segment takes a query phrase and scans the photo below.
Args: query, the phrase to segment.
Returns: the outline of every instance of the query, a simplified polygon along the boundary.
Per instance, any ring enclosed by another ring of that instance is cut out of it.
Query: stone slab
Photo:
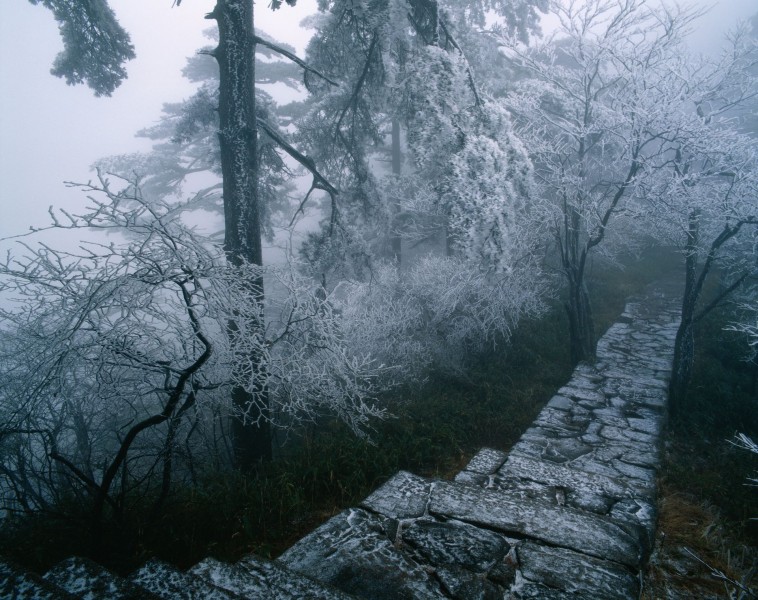
[[[190,569],[189,573],[206,580],[216,587],[238,594],[246,598],[265,598],[269,600],[288,600],[298,598],[306,598],[314,600],[349,600],[350,596],[334,588],[329,588],[322,584],[288,569],[284,565],[262,559],[249,554],[234,564],[226,563],[210,558],[202,561]]]
[[[621,565],[561,548],[553,548],[527,541],[520,545],[517,550],[519,565],[523,577],[534,583],[540,583],[550,587],[574,594],[584,594],[590,597],[606,600],[627,600],[639,597],[639,582],[636,574]]]
[[[601,474],[594,473],[589,470],[580,470],[567,466],[518,455],[511,455],[498,473],[505,477],[517,477],[545,484],[577,491],[604,495],[616,498],[634,496],[634,489],[620,480]]]
[[[498,450],[487,448],[483,448],[472,458],[464,470],[485,475],[490,475],[494,473],[500,468],[507,458],[507,453]]]
[[[359,506],[391,518],[401,519],[419,517],[425,513],[431,485],[428,480],[404,471],[400,471],[367,497]]]
[[[71,594],[38,576],[9,561],[0,560],[0,597],[15,600],[75,600],[76,596]]]
[[[158,596],[141,587],[114,574],[88,559],[77,557],[71,557],[54,566],[42,577],[47,581],[76,596],[86,597],[90,600],[157,600]]]
[[[504,536],[491,531],[453,520],[442,522],[429,519],[415,521],[407,527],[403,527],[401,536],[403,543],[412,547],[420,562],[437,567],[459,567],[474,573],[486,573],[502,560],[510,550],[510,546]]]
[[[393,525],[388,519],[359,509],[349,509],[337,515],[302,539],[280,556],[278,560],[288,568],[338,588],[343,591],[358,597],[378,600],[425,599],[446,598],[439,584],[422,566],[411,560],[398,550],[388,534]],[[468,489],[479,489],[472,486],[461,485]]]
[[[527,537],[601,558],[606,558],[633,567],[639,567],[642,557],[642,550],[639,540],[624,529],[607,518],[568,507],[527,500],[513,501],[496,491],[483,489],[446,482],[438,482],[433,485],[429,509],[432,514],[483,526],[487,528]]]
[[[167,600],[242,600],[243,596],[222,589],[213,585],[207,581],[188,573],[183,572],[168,564],[158,560],[154,559],[149,561],[139,569],[129,576],[128,580],[149,590],[158,597]]]

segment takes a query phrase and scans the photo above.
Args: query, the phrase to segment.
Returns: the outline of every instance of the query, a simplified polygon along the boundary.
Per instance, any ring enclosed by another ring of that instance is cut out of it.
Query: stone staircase
[[[208,599],[220,598],[407,599],[630,599],[640,597],[640,575],[653,543],[656,515],[656,470],[660,463],[660,436],[665,416],[666,392],[677,322],[676,293],[659,285],[628,305],[620,320],[600,340],[596,365],[580,364],[567,385],[560,389],[509,453],[483,448],[452,481],[430,480],[401,471],[357,506],[344,511],[299,541],[274,562],[248,555],[233,565],[207,558],[185,573],[158,561],[150,562],[126,579],[120,579],[93,563],[72,557],[39,578],[3,562],[0,570],[0,598],[125,598]]]

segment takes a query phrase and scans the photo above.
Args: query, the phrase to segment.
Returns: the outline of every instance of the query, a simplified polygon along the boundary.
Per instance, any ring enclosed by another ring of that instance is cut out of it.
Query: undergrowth
[[[667,433],[665,459],[661,474],[659,530],[656,548],[646,580],[646,598],[751,598],[740,586],[752,589],[758,595],[758,520],[758,489],[746,484],[746,477],[755,473],[758,468],[757,457],[730,444],[736,431],[758,438],[757,364],[745,361],[746,341],[736,333],[723,330],[734,316],[726,309],[713,313],[699,325],[696,335],[696,362],[685,409],[677,422],[670,423]]]

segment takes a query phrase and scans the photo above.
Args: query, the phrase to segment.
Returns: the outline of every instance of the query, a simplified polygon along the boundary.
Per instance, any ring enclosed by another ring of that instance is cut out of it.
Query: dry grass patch
[[[655,546],[643,584],[642,600],[737,599],[758,597],[758,549],[748,545],[734,532],[729,530],[716,507],[694,497],[677,491],[664,482],[660,489],[658,533]]]

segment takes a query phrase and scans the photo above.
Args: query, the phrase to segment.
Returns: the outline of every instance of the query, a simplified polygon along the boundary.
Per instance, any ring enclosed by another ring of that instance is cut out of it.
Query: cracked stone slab
[[[492,484],[488,489],[498,490],[501,493],[506,494],[508,498],[515,501],[521,499],[537,500],[551,504],[561,504],[565,503],[565,491],[561,488],[515,477],[504,477],[499,475],[493,478]]]
[[[481,487],[487,486],[489,484],[490,476],[489,476],[464,470],[456,474],[454,481],[458,483],[473,485]]]
[[[33,573],[27,571],[21,567],[8,561],[0,560],[0,598],[6,598],[14,600],[75,600],[76,596],[71,594]]]
[[[563,465],[552,463],[518,455],[511,455],[498,473],[505,477],[513,476],[575,491],[606,495],[611,497],[620,498],[634,495],[634,489],[622,481],[605,475],[594,473],[588,470],[580,470]],[[588,469],[592,465],[586,465]]]
[[[428,519],[414,521],[409,527],[403,528],[401,537],[403,542],[413,547],[415,555],[424,560],[418,561],[437,567],[459,567],[474,573],[485,573],[501,562],[510,550],[510,546],[504,536],[491,531],[453,520],[442,522]]]
[[[47,581],[76,596],[85,596],[90,600],[157,600],[158,596],[141,587],[114,574],[88,559],[76,557],[71,557],[54,566],[42,577]]]
[[[429,509],[431,513],[444,517],[453,518],[504,532],[525,536],[551,544],[622,563],[637,568],[642,559],[642,549],[637,538],[607,518],[568,507],[527,500],[513,501],[496,491],[444,482],[438,482],[433,486]]]
[[[565,396],[560,395],[556,395],[551,398],[551,400],[547,403],[546,408],[550,408],[556,410],[569,411],[573,409],[576,405],[575,401]]]
[[[444,567],[436,570],[436,576],[439,579],[448,595],[456,600],[479,600],[503,598],[503,589],[484,578],[476,576],[462,568],[450,567]]]
[[[561,548],[553,548],[527,541],[517,548],[520,569],[524,578],[534,583],[540,583],[573,594],[584,594],[589,597],[607,600],[626,600],[639,597],[639,583],[636,574],[621,565]]]
[[[640,498],[629,498],[621,500],[614,504],[609,514],[614,521],[639,526],[646,535],[644,540],[648,549],[652,548],[654,541],[654,537],[657,515],[657,510],[654,502]]]
[[[592,418],[591,412],[578,406],[568,411],[559,410],[548,407],[544,408],[533,423],[533,426],[553,428],[576,432],[581,432],[585,431]]]
[[[464,470],[485,475],[489,475],[494,473],[500,468],[507,458],[507,453],[498,450],[487,448],[483,448],[473,457],[467,465]]]
[[[188,573],[180,571],[174,567],[159,560],[154,559],[149,561],[130,576],[127,580],[149,590],[156,596],[165,600],[242,600],[243,597],[215,586],[205,580]]]
[[[359,597],[380,600],[421,599],[436,599],[445,597],[438,584],[424,568],[401,553],[387,535],[387,519],[360,509],[347,509],[303,538],[278,558],[280,563],[293,570],[336,587],[345,592]],[[470,489],[478,489],[470,486],[460,486]]]
[[[391,518],[400,519],[421,517],[425,512],[431,486],[430,482],[423,478],[404,471],[400,471],[365,499],[360,506]]]
[[[349,600],[350,596],[336,589],[328,588],[323,584],[294,572],[275,562],[264,560],[249,554],[234,564],[221,562],[214,559],[206,559],[193,567],[189,572],[208,581],[215,586],[248,598],[265,598],[269,600],[288,600],[296,598],[306,598],[316,600]]]
[[[597,598],[582,594],[576,594],[534,583],[523,580],[516,584],[511,591],[511,598],[518,600],[600,600]]]
[[[657,441],[655,437],[649,434],[627,428],[628,429],[624,429],[610,425],[606,425],[600,430],[599,435],[604,438],[613,441],[632,443],[638,442],[643,445],[654,445]]]
[[[591,389],[573,387],[570,382],[568,385],[563,387],[558,390],[558,394],[573,399],[583,405],[590,407],[601,406],[605,406],[605,396],[595,386]]]
[[[593,446],[585,443],[579,438],[546,438],[535,438],[527,442],[521,441],[513,447],[511,454],[517,454],[529,457],[548,461],[559,464],[567,463],[592,452]]]

